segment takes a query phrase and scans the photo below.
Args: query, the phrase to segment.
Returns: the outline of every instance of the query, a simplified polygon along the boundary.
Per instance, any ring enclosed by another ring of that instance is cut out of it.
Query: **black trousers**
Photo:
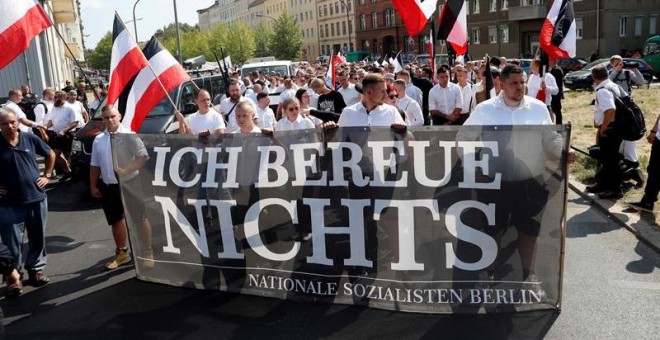
[[[557,98],[556,99],[554,95],[551,102],[551,109],[554,114],[555,114],[555,122],[558,126],[562,124],[562,106],[561,99]]]
[[[621,138],[612,135],[611,130],[609,135],[604,137],[600,137],[599,141],[599,145],[601,149],[601,158],[602,168],[600,174],[599,183],[602,183],[609,190],[619,191],[622,178],[622,173],[619,164],[619,149],[622,142]]]
[[[647,170],[648,176],[643,197],[641,202],[648,203],[655,203],[660,192],[660,140],[657,138],[655,138],[652,145],[651,153]]]

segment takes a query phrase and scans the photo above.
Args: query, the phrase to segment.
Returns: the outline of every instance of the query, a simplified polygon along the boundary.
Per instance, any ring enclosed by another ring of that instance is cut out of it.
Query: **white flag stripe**
[[[0,33],[4,31],[26,15],[27,12],[35,6],[38,5],[31,0],[12,1],[2,0],[0,2]]]
[[[565,51],[571,56],[575,56],[576,54],[576,43],[575,45],[576,37],[576,25],[574,21],[569,28],[569,29],[566,36],[562,42],[558,47]]]
[[[125,28],[117,37],[114,41],[112,49],[111,61],[110,70],[115,70],[117,65],[123,58],[127,54],[134,48],[139,48],[130,34]]]
[[[148,67],[141,70],[134,82],[131,90],[127,98],[127,102],[124,117],[124,121],[132,121],[128,119],[133,117],[135,108],[138,102],[151,84],[155,79],[153,72]],[[155,73],[159,75],[171,67],[178,63],[170,53],[166,50],[162,50],[149,59],[149,63],[153,69]]]

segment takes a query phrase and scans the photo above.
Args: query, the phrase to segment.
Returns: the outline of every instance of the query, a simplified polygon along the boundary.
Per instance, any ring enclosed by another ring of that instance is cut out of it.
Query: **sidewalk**
[[[569,187],[583,198],[591,202],[591,205],[595,207],[605,214],[608,218],[629,230],[641,241],[660,253],[660,226],[655,223],[655,216],[653,213],[632,211],[628,205],[622,200],[618,201],[614,201],[606,199],[599,199],[597,195],[587,193],[585,190],[586,186],[570,176],[569,181]]]

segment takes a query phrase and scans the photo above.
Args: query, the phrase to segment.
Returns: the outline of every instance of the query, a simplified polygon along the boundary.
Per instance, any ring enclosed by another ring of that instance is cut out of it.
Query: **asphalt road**
[[[388,339],[445,338],[583,339],[606,338],[657,339],[660,329],[660,255],[638,241],[629,231],[610,221],[573,192],[569,196],[563,308],[561,313],[542,312],[496,315],[430,315],[384,311],[350,306],[292,302],[226,293],[178,288],[137,281],[131,267],[125,267],[113,272],[105,272],[102,265],[111,258],[114,248],[109,228],[97,203],[87,197],[81,184],[73,183],[56,187],[49,192],[48,248],[50,284],[38,290],[28,286],[20,298],[0,301],[5,313],[6,334],[8,339],[152,339],[339,338],[384,338]]]

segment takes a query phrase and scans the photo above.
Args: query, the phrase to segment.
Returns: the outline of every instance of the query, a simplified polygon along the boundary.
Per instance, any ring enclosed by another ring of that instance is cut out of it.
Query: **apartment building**
[[[350,51],[355,51],[356,42],[355,25],[355,15],[354,0],[317,0],[316,3],[318,19],[318,35],[321,55],[327,55],[340,51],[345,54]]]
[[[290,13],[300,25],[303,40],[303,44],[301,52],[301,60],[313,61],[319,54],[318,44],[319,44],[318,30],[316,10],[316,0],[289,0]]]

